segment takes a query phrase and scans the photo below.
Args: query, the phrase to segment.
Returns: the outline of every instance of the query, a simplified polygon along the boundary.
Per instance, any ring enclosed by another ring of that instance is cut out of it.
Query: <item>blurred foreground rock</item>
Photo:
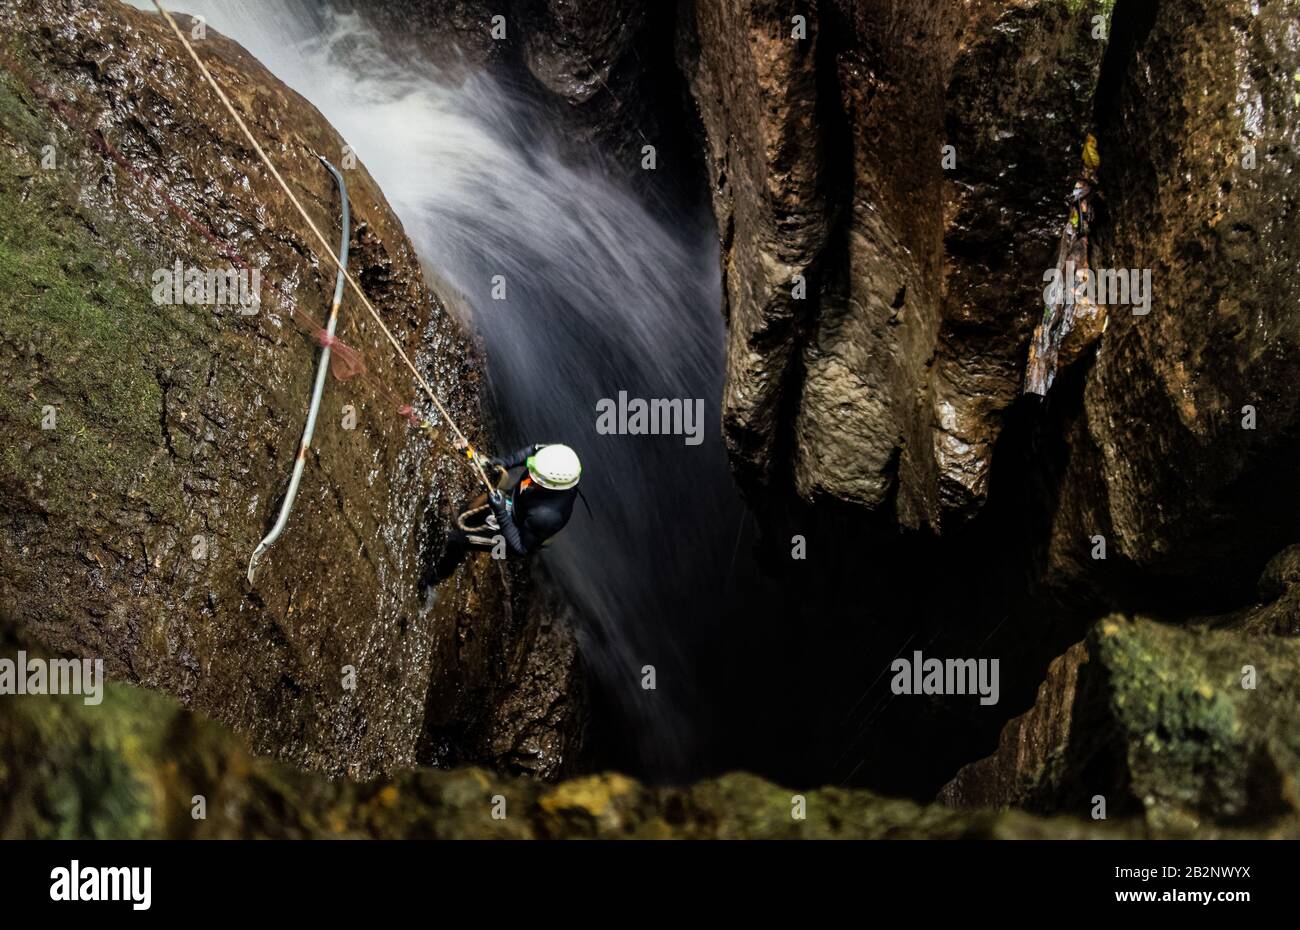
[[[1102,824],[1066,817],[1046,818],[1018,812],[962,811],[884,798],[866,791],[829,788],[799,793],[806,802],[806,820],[792,818],[795,793],[748,774],[730,774],[684,788],[654,789],[617,774],[594,775],[550,785],[535,780],[503,778],[480,769],[415,770],[368,782],[329,778],[251,755],[243,743],[220,726],[184,710],[169,698],[123,685],[111,685],[101,706],[85,706],[79,697],[7,697],[0,699],[0,838],[92,837],[97,838],[733,838],[1133,838],[1177,833],[1154,831],[1136,821]],[[206,818],[194,819],[196,796],[202,796]],[[504,799],[504,819],[492,815],[498,798]],[[1195,836],[1231,835],[1231,831],[1201,830]],[[1273,828],[1298,835],[1294,823]]]
[[[940,794],[940,799],[956,806],[1022,808],[1043,813],[1087,814],[1097,796],[1105,797],[1108,817],[1142,815],[1153,828],[1195,831],[1215,822],[1268,835],[1280,817],[1293,821],[1300,812],[1300,712],[1300,640],[1267,635],[1244,637],[1235,632],[1181,628],[1116,615],[1099,622],[1086,639],[1052,663],[1034,708],[1007,725],[995,755],[965,767]]]

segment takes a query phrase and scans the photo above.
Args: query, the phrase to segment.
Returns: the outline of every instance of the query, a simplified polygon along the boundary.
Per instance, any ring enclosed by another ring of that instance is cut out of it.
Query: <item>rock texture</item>
[[[1102,533],[1109,542],[1108,556],[1151,578],[1172,578],[1198,593],[1235,586],[1245,592],[1266,558],[1294,539],[1298,501],[1272,492],[1300,454],[1300,408],[1293,388],[1300,370],[1300,327],[1295,314],[1300,239],[1294,220],[1300,193],[1300,97],[1297,93],[1300,49],[1294,30],[1300,3],[1261,4],[1236,1],[1117,5],[1107,85],[1098,100],[1103,158],[1101,178],[1111,218],[1097,251],[1102,267],[1150,269],[1154,299],[1148,316],[1117,311],[1083,386],[1082,412],[1065,430],[1070,451],[1049,557],[1062,575],[1087,573],[1087,534]]]
[[[517,55],[531,75],[544,87],[571,105],[582,105],[604,90],[618,66],[630,64],[635,40],[646,24],[646,0],[624,0],[615,4],[590,0],[504,0],[498,3],[485,0],[333,0],[337,10],[360,13],[397,40],[418,47],[441,65],[458,55],[464,63],[476,68]]]
[[[583,104],[607,88],[616,68],[635,59],[634,42],[645,25],[647,6],[645,0],[630,0],[613,4],[596,0],[543,0],[539,2],[520,4],[518,17],[528,70],[546,87],[570,104]]]
[[[249,755],[245,747],[221,728],[159,695],[113,684],[101,706],[87,707],[77,698],[13,697],[0,704],[0,838],[565,838],[820,839],[1113,838],[1163,836],[1233,836],[1232,830],[1206,826],[1193,830],[1156,830],[1138,821],[1099,823],[1068,817],[1046,818],[1018,812],[962,811],[884,798],[869,792],[828,788],[802,793],[806,818],[794,819],[795,794],[749,774],[726,775],[684,788],[650,788],[618,774],[593,775],[550,786],[533,779],[508,779],[474,768],[445,771],[419,769],[368,782],[326,778]],[[1270,836],[1300,836],[1296,820],[1280,818],[1265,827]],[[195,818],[195,795],[204,798],[203,818]],[[493,817],[498,797],[504,800],[504,818]]]
[[[395,411],[416,399],[413,384],[355,298],[345,298],[340,335],[368,359],[367,377],[328,384],[304,483],[288,529],[249,591],[243,577],[249,553],[273,521],[300,438],[318,347],[290,323],[291,307],[323,321],[335,277],[312,237],[163,23],[122,4],[78,0],[49,4],[23,1],[0,6],[0,216],[0,365],[7,383],[0,405],[0,615],[50,650],[105,659],[110,676],[165,691],[243,732],[254,750],[329,772],[365,775],[413,764],[429,730],[455,728],[459,757],[506,766],[540,742],[552,751],[530,769],[545,777],[557,774],[578,742],[556,691],[571,686],[577,663],[571,638],[525,597],[511,595],[499,564],[467,568],[429,611],[416,597],[423,539],[441,536],[452,507],[473,487],[469,474],[439,439],[420,438]],[[488,441],[479,412],[479,366],[456,324],[422,281],[416,256],[373,179],[359,166],[347,170],[353,214],[351,271],[472,437]],[[339,158],[344,142],[317,112],[234,44],[209,30],[198,50],[327,236],[337,236],[339,197],[315,153]],[[263,275],[262,307],[250,316],[229,307],[155,305],[150,295],[158,268],[231,268],[233,252]],[[496,718],[517,712],[537,718],[519,745],[488,740]],[[570,735],[548,744],[548,726]],[[527,688],[541,674],[551,690]]]
[[[434,680],[426,700],[424,746],[418,756],[421,762],[447,766],[474,764],[490,759],[498,770],[548,779],[574,770],[577,760],[585,758],[583,748],[588,729],[588,693],[573,631],[577,622],[572,608],[558,592],[558,587],[536,565],[530,577],[517,577],[511,588],[510,604],[500,633],[482,639],[476,661],[503,672],[474,686],[475,690],[466,696],[464,683],[452,678]],[[467,715],[463,708],[477,704],[482,708],[479,714]]]
[[[1291,546],[1271,558],[1257,584],[1259,603],[1212,619],[1208,624],[1217,628],[1233,629],[1250,636],[1261,635],[1300,637],[1300,546]]]
[[[744,0],[700,0],[688,25],[683,62],[709,138],[708,162],[721,234],[730,334],[724,425],[738,476],[751,489],[784,493],[792,487],[806,500],[827,496],[887,514],[907,526],[939,526],[946,515],[964,519],[982,503],[1001,414],[1017,394],[1027,337],[1041,311],[1041,271],[1050,267],[1061,203],[1085,125],[1104,45],[1090,34],[1104,4],[1047,2],[914,4],[889,0],[826,2],[810,6],[804,35],[782,4]]]
[[[427,57],[438,66],[453,71],[460,69],[472,70],[484,67],[506,56],[515,46],[515,39],[508,27],[505,40],[495,40],[492,34],[492,15],[505,14],[506,4],[497,5],[486,0],[334,0],[333,7],[342,12],[363,16],[389,36],[395,45],[404,45],[407,50]]]
[[[728,329],[727,378],[724,396],[724,425],[733,462],[761,486],[771,480],[766,468],[774,464],[775,423],[785,411],[783,405],[797,346],[794,333],[803,306],[790,297],[794,275],[808,277],[827,240],[829,222],[818,111],[816,71],[816,31],[805,41],[788,38],[783,4],[705,1],[695,5],[693,20],[687,21],[689,53],[685,68],[707,132],[709,173],[722,246],[722,265]]]
[[[814,3],[801,38],[787,7],[762,0],[700,0],[684,23],[680,55],[707,133],[708,168],[722,241],[729,337],[724,425],[736,471],[756,502],[783,493],[845,501],[909,527],[948,527],[977,513],[987,497],[993,452],[1023,377],[1025,341],[1042,308],[1042,290],[1083,136],[1093,125],[1100,134],[1105,215],[1098,231],[1094,266],[1151,271],[1155,296],[1151,314],[1114,313],[1095,366],[1087,353],[1082,414],[1061,427],[1067,452],[1048,559],[1060,579],[1086,575],[1090,536],[1106,534],[1115,554],[1137,569],[1191,578],[1224,563],[1248,581],[1295,521],[1294,505],[1279,509],[1251,489],[1274,480],[1296,453],[1294,233],[1297,53],[1291,3],[1118,3],[1005,2],[923,4],[868,0]]]
[[[985,504],[994,448],[1022,384],[1031,329],[1043,313],[1043,273],[1054,265],[1071,175],[1080,169],[1079,154],[1090,119],[1105,42],[1095,32],[1107,26],[1108,3],[1004,3],[988,5],[954,64],[945,99],[945,144],[951,145],[955,166],[944,172],[944,257],[942,309],[932,381],[933,451],[938,470],[939,512],[956,519],[967,519]]]
[[[1061,459],[1054,437],[1018,402],[1028,340],[1042,312],[1043,273],[1052,266],[1107,44],[1094,36],[1095,18],[1107,23],[1108,3],[1010,2],[983,3],[819,2],[798,11],[767,1],[699,0],[680,24],[679,58],[707,132],[707,170],[719,227],[729,333],[723,424],[735,472],[758,518],[762,565],[783,591],[757,596],[737,650],[740,667],[777,664],[791,682],[772,699],[748,698],[757,720],[739,749],[772,744],[764,729],[800,734],[787,758],[854,783],[930,798],[962,762],[987,753],[1009,716],[1028,705],[1046,667],[1098,614],[1092,603],[1037,598],[1057,495],[1049,465]],[[919,645],[943,655],[1001,657],[1006,691],[999,706],[972,709],[959,701],[897,702],[877,675],[902,650]],[[806,543],[806,558],[791,558],[796,539]],[[805,769],[779,775],[798,784]]]
[[[1140,813],[1158,829],[1195,829],[1208,822],[1248,827],[1300,812],[1300,727],[1293,700],[1300,681],[1300,641],[1272,636],[1244,638],[1227,631],[1184,630],[1143,619],[1129,620],[1117,615],[1097,623],[1087,639],[1052,664],[1034,709],[1007,725],[995,755],[965,767],[939,796],[955,806],[1017,807],[1039,812],[1084,814],[1102,795],[1110,817]]]
[[[762,0],[698,0],[682,22],[679,55],[707,134],[707,168],[720,235],[729,335],[724,421],[733,467],[760,518],[765,566],[791,592],[774,616],[746,624],[750,663],[787,661],[792,634],[812,659],[766,713],[779,720],[816,719],[828,732],[799,746],[804,755],[842,738],[837,773],[877,786],[922,758],[988,752],[991,720],[1025,706],[1048,661],[1112,610],[1182,621],[1215,612],[1218,629],[1290,635],[1295,628],[1291,589],[1267,608],[1251,609],[1260,567],[1295,539],[1300,499],[1285,491],[1297,460],[1295,278],[1296,133],[1298,125],[1296,3],[1051,2],[907,3],[884,0],[825,0],[798,11]],[[1086,133],[1099,136],[1101,193],[1092,266],[1152,273],[1151,313],[1113,306],[1101,341],[1063,371],[1045,403],[1019,399],[1028,337],[1043,312],[1043,273],[1052,267],[1067,195]],[[949,655],[999,655],[1008,687],[1002,706],[978,718],[945,708],[903,707],[857,679],[857,667],[883,668],[913,638]],[[1054,708],[1072,706],[1070,669],[1055,666],[1042,700]],[[1293,553],[1278,557],[1276,584],[1288,584]],[[1029,748],[1060,735],[1052,729],[1022,737]],[[843,738],[830,725],[840,712],[855,721]],[[794,536],[808,543],[806,560],[790,558]],[[1244,771],[1255,765],[1249,746],[1233,762]],[[908,772],[915,785],[935,772]]]

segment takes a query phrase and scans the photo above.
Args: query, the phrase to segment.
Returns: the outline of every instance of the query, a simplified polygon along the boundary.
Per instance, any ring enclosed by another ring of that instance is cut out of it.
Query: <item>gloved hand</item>
[[[494,512],[498,512],[505,506],[505,498],[503,493],[499,490],[494,489],[489,495],[489,502]]]
[[[487,461],[488,464],[494,467],[505,470],[506,468],[504,460],[498,456],[492,456]]]

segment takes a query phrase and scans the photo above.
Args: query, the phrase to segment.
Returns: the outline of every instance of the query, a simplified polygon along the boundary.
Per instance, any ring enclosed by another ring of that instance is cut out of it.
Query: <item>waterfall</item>
[[[525,95],[483,72],[446,74],[425,62],[397,58],[364,19],[292,0],[175,0],[176,11],[203,15],[210,26],[237,41],[330,120],[374,176],[408,232],[437,289],[449,293],[486,350],[493,415],[504,451],[534,441],[562,441],[576,448],[584,463],[582,486],[595,518],[578,506],[570,525],[541,556],[581,613],[577,631],[582,652],[638,774],[661,779],[685,778],[707,769],[707,702],[701,689],[710,657],[718,654],[724,608],[736,563],[744,511],[730,477],[719,430],[724,342],[716,230],[706,209],[649,208],[594,151],[577,164]],[[704,399],[704,442],[691,446],[675,435],[601,435],[596,428],[598,403],[622,392],[633,398]],[[643,688],[647,666],[654,666],[655,689]],[[506,300],[494,299],[493,284],[504,284]]]

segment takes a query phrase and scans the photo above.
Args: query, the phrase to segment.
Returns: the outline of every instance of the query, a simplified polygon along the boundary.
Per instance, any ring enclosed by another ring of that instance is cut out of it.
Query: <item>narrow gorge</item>
[[[172,0],[177,23],[294,194],[281,187],[150,0],[0,0],[0,655],[104,660],[105,701],[0,697],[0,837],[393,837],[1300,838],[1300,503],[1288,480],[1300,458],[1300,233],[1300,4],[1293,0],[676,0]],[[477,484],[453,435],[354,295],[343,300],[339,338],[366,360],[364,376],[329,382],[292,521],[250,586],[246,560],[273,522],[294,460],[320,343],[298,323],[327,315],[336,272],[292,200],[333,240],[340,234],[340,196],[322,158],[341,165],[351,194],[350,273],[472,444],[487,454],[564,441],[581,455],[584,502],[542,554],[527,561],[474,557],[429,593],[419,581]],[[1150,281],[1149,305],[1109,306],[1103,329],[1067,348],[1046,397],[1026,392],[1026,362],[1081,179],[1096,189],[1086,235],[1092,266]],[[258,308],[157,302],[160,270],[255,269],[264,283]],[[633,397],[704,411],[699,437],[602,427],[599,412]],[[188,816],[192,796],[225,799],[203,822]],[[484,813],[499,794],[525,813],[501,822]],[[925,660],[950,663],[932,690]]]

